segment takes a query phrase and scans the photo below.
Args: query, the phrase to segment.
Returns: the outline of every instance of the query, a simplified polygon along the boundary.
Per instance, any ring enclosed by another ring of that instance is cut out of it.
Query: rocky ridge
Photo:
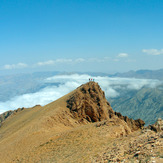
[[[163,130],[163,120],[161,118],[157,118],[159,119],[152,125],[149,125],[148,128],[156,132],[159,132]]]
[[[15,110],[10,110],[5,112],[1,114],[0,115],[0,128],[2,124],[7,118],[8,118],[12,115],[17,113],[25,109],[24,106],[23,108],[19,108]]]
[[[21,110],[10,116],[4,121],[0,129],[0,157],[6,162],[75,162],[103,162],[105,161],[118,162],[134,158],[139,159],[139,152],[145,151],[144,145],[142,145],[142,151],[138,146],[142,143],[149,143],[149,142],[146,136],[150,133],[155,134],[155,132],[148,129],[150,132],[146,132],[146,130],[142,130],[145,121],[139,120],[133,120],[114,111],[105,97],[104,93],[96,82],[91,82],[82,85],[75,90],[55,101],[43,107],[35,107]],[[161,141],[161,137],[157,136],[156,138]],[[160,150],[160,146],[158,146]]]
[[[144,122],[143,120],[139,119],[135,120],[131,119],[126,116],[122,116],[121,113],[114,112],[108,101],[106,100],[104,91],[102,91],[102,90],[98,84],[98,83],[93,82],[89,82],[79,87],[75,93],[71,95],[69,99],[67,101],[67,106],[74,117],[74,118],[78,119],[78,121],[82,123],[95,122],[106,120],[119,118],[120,119],[123,121],[125,121],[131,130],[131,131],[135,131],[143,127],[145,123]]]
[[[75,91],[67,100],[67,108],[69,108],[70,112],[75,120],[76,118],[78,122],[84,124],[106,120],[118,118],[127,123],[128,127],[132,130],[130,131],[135,131],[143,127],[145,123],[141,119],[135,120],[131,119],[126,116],[122,116],[121,113],[115,112],[113,110],[108,101],[106,100],[104,91],[102,91],[102,90],[98,84],[99,83],[93,82],[92,81],[82,85],[77,89]],[[17,110],[11,111],[11,110],[4,113],[0,115],[0,126],[2,125],[4,121],[12,115],[24,110],[26,108],[18,108]]]

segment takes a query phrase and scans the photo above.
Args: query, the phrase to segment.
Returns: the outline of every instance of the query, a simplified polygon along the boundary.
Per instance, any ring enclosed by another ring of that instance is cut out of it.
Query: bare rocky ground
[[[117,129],[104,121],[99,123],[82,126],[79,128],[62,134],[57,137],[52,138],[47,142],[37,147],[29,153],[24,157],[20,157],[12,162],[24,162],[53,163],[77,163],[75,162],[84,163],[104,163],[115,162],[120,163],[118,162],[129,163],[163,163],[163,132],[159,132],[157,133],[147,128],[142,130],[136,131],[128,135],[116,135],[116,137],[110,137],[112,132],[117,132]]]
[[[129,162],[150,163],[162,163],[163,161],[163,132],[159,132],[157,133],[146,128],[140,131],[135,132],[125,137],[117,138],[117,139],[113,141],[112,145],[108,146],[104,151],[105,152],[101,153],[96,157],[92,159],[92,163],[96,162],[100,163],[117,162]]]

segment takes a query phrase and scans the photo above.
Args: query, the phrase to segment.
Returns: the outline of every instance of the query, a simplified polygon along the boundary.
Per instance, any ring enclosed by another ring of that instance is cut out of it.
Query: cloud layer
[[[9,64],[3,65],[5,66],[2,68],[7,69],[9,70],[10,69],[17,69],[24,68],[28,67],[28,65],[24,63],[20,63],[16,64]]]
[[[118,56],[120,58],[124,58],[128,57],[128,54],[126,53],[119,53]]]
[[[159,55],[163,54],[163,49],[157,50],[159,49],[143,49],[142,52],[143,52],[150,55]]]
[[[56,59],[52,60],[54,59],[44,61],[40,61],[32,64],[21,63],[13,64],[8,64],[4,65],[1,69],[10,70],[15,69],[28,68],[26,67],[30,68],[34,68],[46,66],[56,66],[65,64],[69,65],[70,64],[89,63],[102,63],[110,61],[120,61],[117,59],[123,58],[127,58],[128,56],[128,54],[126,53],[120,53],[115,57],[117,58],[113,58],[106,56],[107,57],[97,58],[98,57],[92,58],[78,58],[74,59],[70,58],[60,58]]]
[[[70,63],[76,63],[83,62],[86,60],[82,58],[78,58],[76,59],[62,59],[50,60],[42,62],[40,62],[36,63],[36,66],[42,66],[51,65],[55,65],[59,63],[59,64]]]
[[[34,106],[38,104],[43,105],[45,105],[61,97],[66,94],[75,89],[82,84],[88,82],[89,77],[90,78],[94,78],[96,82],[98,82],[101,87],[105,92],[106,97],[109,98],[113,98],[119,96],[123,90],[138,90],[145,86],[151,87],[155,87],[160,84],[160,81],[156,80],[140,79],[122,78],[118,78],[100,77],[101,76],[94,77],[84,74],[86,75],[71,74],[73,75],[61,75],[55,76],[48,78],[43,81],[46,86],[46,87],[35,93],[24,94],[24,95],[14,97],[11,99],[5,102],[0,102],[0,113],[1,113],[8,110],[13,110],[22,107],[30,107]]]

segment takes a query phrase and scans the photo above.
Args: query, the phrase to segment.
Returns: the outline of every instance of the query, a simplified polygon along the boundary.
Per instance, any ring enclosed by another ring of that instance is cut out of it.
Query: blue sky
[[[122,72],[131,70],[146,69],[158,69],[163,68],[163,20],[162,22],[163,14],[163,0],[34,0],[0,0],[0,74],[41,71],[78,71],[85,72],[89,71],[114,73],[112,72]]]

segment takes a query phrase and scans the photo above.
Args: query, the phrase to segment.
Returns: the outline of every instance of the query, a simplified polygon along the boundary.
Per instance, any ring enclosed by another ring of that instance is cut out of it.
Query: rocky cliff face
[[[120,113],[114,112],[110,105],[110,103],[106,100],[104,92],[103,92],[98,84],[98,83],[93,82],[89,82],[79,87],[70,97],[67,101],[67,106],[70,110],[70,111],[76,120],[77,118],[79,122],[87,123],[90,122],[96,122],[104,120],[115,119],[117,118],[125,122],[131,130],[132,131],[138,130],[139,129],[143,127],[145,123],[141,119],[135,120],[131,119],[126,116],[122,116]]]
[[[143,120],[139,119],[135,120],[131,119],[126,116],[124,116],[120,113],[119,112],[115,112],[115,116],[116,114],[120,119],[124,120],[131,129],[133,131],[135,131],[139,129],[144,128],[142,127],[146,124],[145,123]]]
[[[82,121],[86,120],[90,122],[96,122],[104,120],[109,119],[109,115],[113,115],[114,113],[109,103],[105,98],[105,94],[104,93],[101,89],[97,83],[93,82],[89,82],[89,83],[83,85],[77,89],[73,95],[71,95],[70,99],[67,100],[67,106],[70,110],[74,117],[78,119],[82,122]]]

